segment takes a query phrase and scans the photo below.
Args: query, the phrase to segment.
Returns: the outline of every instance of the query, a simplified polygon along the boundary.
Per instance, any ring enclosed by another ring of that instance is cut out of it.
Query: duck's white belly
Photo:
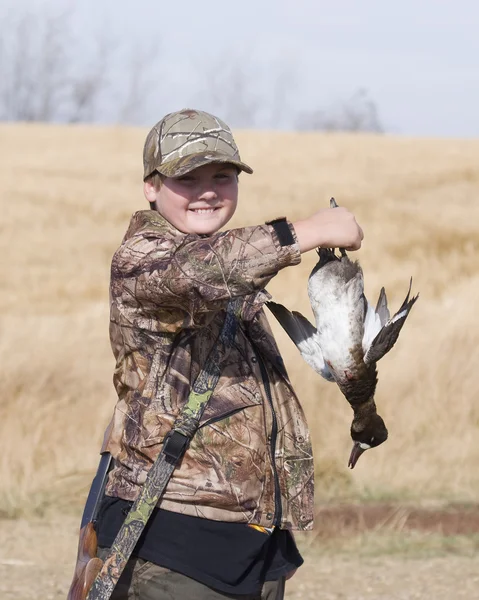
[[[326,363],[338,374],[342,375],[355,370],[358,360],[358,346],[360,349],[364,328],[363,323],[364,315],[363,286],[362,275],[358,276],[346,283],[339,281],[333,277],[327,278],[321,278],[321,281],[315,281],[314,277],[310,280],[308,291],[313,311],[315,315],[320,346]]]

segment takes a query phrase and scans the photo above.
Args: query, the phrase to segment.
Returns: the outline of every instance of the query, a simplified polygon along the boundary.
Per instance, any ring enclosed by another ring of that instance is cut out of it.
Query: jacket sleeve
[[[168,238],[142,234],[127,239],[114,256],[112,266],[112,295],[121,296],[121,303],[127,306],[140,305],[144,313],[157,313],[158,309],[167,308],[171,321],[177,321],[178,311],[183,313],[183,327],[201,326],[203,322],[201,315],[217,311],[225,307],[229,299],[250,294],[262,289],[281,268],[300,263],[301,257],[293,226],[283,219],[263,225],[235,229],[203,238],[196,235],[183,234]]]

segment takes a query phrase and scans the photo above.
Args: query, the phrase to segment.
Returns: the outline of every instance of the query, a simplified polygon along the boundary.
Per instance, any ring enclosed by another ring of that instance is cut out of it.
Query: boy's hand
[[[353,214],[347,209],[343,207],[321,209],[310,217],[304,220],[298,221],[293,224],[298,240],[301,253],[309,251],[318,247],[339,248],[343,248],[347,250],[357,250],[361,247],[361,243],[364,236],[361,228],[357,222]]]

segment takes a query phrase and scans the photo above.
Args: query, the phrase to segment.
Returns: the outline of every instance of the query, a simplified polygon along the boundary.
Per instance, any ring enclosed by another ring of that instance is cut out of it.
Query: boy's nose
[[[207,201],[215,200],[217,198],[217,194],[215,190],[210,187],[206,188],[204,188],[200,191],[198,195],[198,199],[204,200]]]

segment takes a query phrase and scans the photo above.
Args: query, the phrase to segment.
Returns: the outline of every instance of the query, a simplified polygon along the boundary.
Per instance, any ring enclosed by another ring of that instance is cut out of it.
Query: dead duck
[[[268,306],[300,351],[305,361],[322,376],[329,381],[335,381],[353,409],[354,415],[350,430],[353,446],[348,463],[349,468],[354,468],[363,451],[378,446],[388,438],[388,431],[382,418],[377,414],[374,396],[377,383],[377,363],[394,345],[409,313],[419,295],[410,297],[412,278],[405,301],[391,319],[387,303],[386,291],[382,288],[375,309],[367,300],[364,294],[364,283],[363,272],[358,262],[350,260],[345,250],[341,249],[338,257],[333,249],[321,247],[318,251],[319,260],[308,278],[308,294],[316,322],[316,328],[301,314],[295,311],[291,312],[283,306],[274,302],[267,302]],[[331,208],[338,205],[331,198]]]

